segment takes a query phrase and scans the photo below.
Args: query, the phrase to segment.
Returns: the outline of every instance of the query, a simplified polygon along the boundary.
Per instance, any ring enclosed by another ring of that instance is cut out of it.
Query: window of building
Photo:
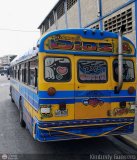
[[[104,22],[104,30],[106,30],[112,32],[118,32],[122,25],[125,25],[126,27],[126,29],[124,33],[126,33],[131,32],[133,28],[133,24],[132,19],[133,21],[132,16],[132,10],[131,8],[125,11],[120,14],[117,15],[110,18]]]
[[[51,27],[54,23],[54,16],[53,12],[52,12],[49,19],[50,23],[50,25]]]
[[[91,29],[94,28],[95,29],[99,29],[99,24],[97,24],[93,26],[92,25]]]
[[[57,19],[58,19],[62,16],[63,16],[65,12],[64,9],[64,1],[61,1],[56,10],[57,12]]]
[[[67,10],[69,10],[77,1],[78,0],[67,0]]]
[[[103,83],[107,82],[108,77],[107,72],[107,67],[108,69],[106,61],[102,60],[89,60],[85,59],[83,60],[79,60],[78,63],[78,78],[79,82],[84,83]]]
[[[49,20],[47,18],[44,23],[44,31],[46,32],[49,28]],[[51,25],[51,22],[50,23]]]

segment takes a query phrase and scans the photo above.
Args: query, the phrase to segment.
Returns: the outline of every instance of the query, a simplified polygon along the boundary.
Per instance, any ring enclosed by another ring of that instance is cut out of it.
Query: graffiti
[[[84,106],[85,105],[90,105],[94,107],[101,106],[105,103],[101,100],[96,98],[91,98],[87,100],[86,100],[83,101]]]
[[[130,54],[132,50],[129,45],[128,43],[124,42],[123,45],[123,52],[126,53]]]
[[[70,77],[70,62],[68,58],[59,58],[47,57],[45,60],[45,79],[48,81],[58,81],[62,80],[63,81],[67,81]]]
[[[93,60],[83,60],[79,61],[79,77],[81,81],[87,81],[91,82],[94,81],[92,82],[99,81],[105,81],[107,78],[106,71],[107,73],[107,66],[105,61]]]
[[[108,41],[107,39],[104,39],[102,43],[98,41],[95,41],[91,39],[90,41],[87,39],[85,39],[79,35],[61,34],[63,35],[58,34],[60,35],[55,35],[48,38],[45,42],[45,48],[47,48],[53,50],[59,50],[82,51],[93,51],[103,53],[118,53],[118,46],[116,45],[117,41],[116,39],[112,39],[112,41]],[[130,54],[134,51],[133,50],[129,43],[129,42],[124,41],[123,44],[123,53]]]
[[[113,50],[112,44],[108,43],[100,43],[99,46],[99,51],[110,52],[114,51]]]
[[[109,110],[108,112],[108,116],[118,116],[127,115],[129,113],[135,113],[135,108],[133,108],[130,106],[131,107],[123,108],[114,108],[113,110]]]
[[[58,74],[62,75],[66,75],[68,73],[68,69],[69,68],[65,67],[58,66],[57,69],[56,69]]]
[[[68,40],[53,38],[55,39],[50,39],[47,45],[49,48],[50,49],[65,50],[69,50],[80,51],[78,50],[87,51],[91,51],[106,52],[113,52],[113,47],[111,43],[101,43],[89,42],[77,41]]]

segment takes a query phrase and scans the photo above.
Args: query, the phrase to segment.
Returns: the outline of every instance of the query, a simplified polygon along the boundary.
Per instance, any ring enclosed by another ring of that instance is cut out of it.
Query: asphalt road
[[[63,160],[68,159],[92,159],[93,155],[97,155],[99,154],[103,155],[110,154],[126,154],[124,153],[132,154],[136,153],[137,155],[137,152],[129,146],[124,144],[115,138],[113,137],[106,137],[90,139],[81,140],[69,141],[58,142],[42,143],[34,140],[27,129],[24,129],[20,127],[19,122],[19,113],[17,108],[14,103],[13,104],[10,100],[9,91],[9,86],[10,86],[9,82],[6,77],[7,76],[0,76],[0,154],[29,154],[28,156],[32,157],[32,159],[37,159],[38,154],[45,154],[40,156],[42,160],[44,156],[48,158],[46,159],[60,159],[62,158]]]

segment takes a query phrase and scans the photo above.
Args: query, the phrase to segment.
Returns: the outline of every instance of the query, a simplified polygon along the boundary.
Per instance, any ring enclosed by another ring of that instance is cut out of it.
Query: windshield
[[[83,59],[85,60],[79,60],[78,63],[78,78],[79,82],[84,83],[97,83],[106,82],[107,80],[107,65],[106,61],[102,60],[89,60]]]
[[[71,77],[71,63],[69,59],[67,58],[59,57],[61,58],[55,57],[47,57],[45,60],[45,80],[49,82],[63,82],[70,81]]]
[[[134,67],[134,65],[132,61],[130,60],[123,60],[123,81],[126,82],[131,82],[135,80]],[[118,60],[114,60],[113,65],[113,72],[114,80],[117,81],[118,81]]]

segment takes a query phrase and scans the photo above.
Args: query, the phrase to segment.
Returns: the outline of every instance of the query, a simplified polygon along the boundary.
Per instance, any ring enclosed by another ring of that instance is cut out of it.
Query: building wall
[[[93,1],[89,0],[81,0],[81,14],[82,26],[86,26],[87,25],[91,22],[95,20],[97,17],[98,19],[98,13],[97,4],[97,0],[91,0]]]
[[[107,17],[103,19],[103,25],[105,21],[122,13],[123,12],[129,10],[127,9],[132,9],[132,30],[124,34],[124,36],[125,36],[133,41],[134,45],[136,43],[135,30],[135,5],[133,2],[132,4],[127,6],[128,7],[125,7],[122,9],[109,16],[107,16]],[[128,22],[129,21],[125,22],[128,23]]]
[[[100,24],[100,22],[97,22],[93,24],[91,22],[98,19],[99,13],[98,14],[99,9],[97,4],[98,0],[80,0],[81,12],[81,21],[82,27],[84,27],[91,23],[92,24],[87,27],[90,28],[99,28]],[[136,36],[135,25],[135,3],[133,3],[125,7],[111,15],[110,15],[103,19],[103,30],[107,30],[105,27],[105,21],[107,21],[111,18],[116,17],[120,14],[121,14],[131,8],[132,12],[132,22],[131,20],[132,25],[132,29],[124,33],[126,37],[127,37],[132,40],[134,44],[136,43],[136,39],[135,34]],[[102,0],[102,16],[108,14],[116,9],[121,6],[125,4],[131,0]],[[78,2],[76,2],[67,12],[68,28],[78,28],[80,27],[79,20],[78,6]],[[57,21],[57,22],[52,25],[47,31],[47,32],[52,31],[56,29],[65,29],[66,27],[65,18],[65,12]],[[117,32],[119,28],[117,26]],[[111,29],[108,29],[108,31],[111,31]],[[125,23],[129,23],[128,21]],[[55,24],[57,24],[57,28],[56,26]],[[122,22],[122,17],[121,20]]]
[[[79,25],[79,21],[78,8],[78,4],[76,4],[78,3],[74,4],[74,6],[67,11],[68,26],[68,28],[79,28],[80,26]]]
[[[124,4],[130,0],[102,0],[102,9],[103,15],[108,13],[113,10],[115,9],[113,8],[116,8]]]

